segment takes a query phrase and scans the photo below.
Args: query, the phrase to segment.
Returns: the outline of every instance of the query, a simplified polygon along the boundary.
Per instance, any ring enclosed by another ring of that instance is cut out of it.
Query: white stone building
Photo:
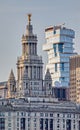
[[[26,34],[22,36],[22,56],[18,58],[17,63],[17,79],[18,77],[17,81],[19,96],[32,95],[43,95],[42,91],[43,87],[42,89],[43,83],[43,66],[42,57],[38,56],[37,51],[37,36],[33,34],[33,26],[31,24],[31,16],[29,13],[28,18],[28,25],[26,27]]]
[[[17,99],[12,99],[0,100],[0,130],[80,130],[80,106],[78,106],[74,103],[68,102],[60,102],[55,99],[51,98],[52,97],[45,98],[27,97],[29,98]]]

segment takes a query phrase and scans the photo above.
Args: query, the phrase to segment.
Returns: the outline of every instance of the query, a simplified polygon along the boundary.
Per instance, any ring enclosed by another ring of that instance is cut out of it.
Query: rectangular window
[[[61,70],[64,71],[64,63],[61,63]]]
[[[28,113],[28,116],[30,116],[30,113]]]
[[[34,79],[36,79],[36,66],[34,66]]]
[[[42,113],[40,113],[40,116],[44,116],[44,114]]]
[[[50,130],[53,130],[53,119],[50,119]]]
[[[53,117],[53,113],[50,113],[50,117]]]
[[[60,77],[60,79],[59,77],[60,81],[65,81],[65,77]]]
[[[19,116],[19,112],[17,112],[17,116]]]
[[[20,126],[21,130],[25,130],[25,118],[21,118],[20,121]]]
[[[53,44],[54,55],[56,58],[57,54],[57,44]]]
[[[45,119],[45,130],[48,130],[48,119]]]
[[[40,130],[43,130],[43,118],[41,118],[40,121]]]
[[[57,72],[57,63],[55,63],[55,72]]]
[[[80,120],[78,126],[79,124],[79,130],[80,130]]]
[[[45,113],[45,117],[48,117],[48,113]]]
[[[8,116],[11,116],[11,112],[8,112]]]
[[[34,113],[34,116],[36,116],[36,113]]]
[[[5,118],[0,118],[0,130],[5,130]]]
[[[72,120],[68,119],[66,121],[66,130],[71,130],[71,121]]]
[[[58,51],[61,53],[63,53],[63,43],[59,43],[58,46]]]

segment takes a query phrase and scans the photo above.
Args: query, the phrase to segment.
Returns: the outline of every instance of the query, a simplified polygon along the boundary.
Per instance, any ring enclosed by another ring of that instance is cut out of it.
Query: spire
[[[33,28],[31,24],[31,14],[28,14],[28,25],[26,27],[26,35],[28,36],[32,36],[33,34]]]
[[[45,80],[53,80],[51,79],[51,75],[48,68],[47,71],[45,75]]]
[[[28,23],[30,26],[31,22],[31,14],[28,14]]]
[[[9,76],[9,80],[15,80],[15,78],[12,68]]]

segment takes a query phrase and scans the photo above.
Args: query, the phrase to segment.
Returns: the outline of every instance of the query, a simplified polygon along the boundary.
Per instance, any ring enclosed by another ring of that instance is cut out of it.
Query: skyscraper
[[[48,62],[46,66],[46,72],[47,70],[48,69],[51,75],[52,81],[52,86],[63,87],[68,87],[69,85],[69,57],[73,55],[74,55],[74,51],[73,44],[74,44],[73,40],[75,36],[75,32],[71,29],[68,29],[62,25],[58,25],[60,26],[56,26],[52,27],[52,26],[45,29],[45,34],[46,42],[43,46],[43,50],[46,51],[47,51],[48,55]]]
[[[77,56],[71,56],[70,59],[70,100],[75,102],[80,103],[80,55],[75,55]]]

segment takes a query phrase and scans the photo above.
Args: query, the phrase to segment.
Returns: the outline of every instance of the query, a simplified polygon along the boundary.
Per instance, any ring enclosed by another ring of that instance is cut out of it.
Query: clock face
[[[55,83],[54,83],[56,87],[61,87],[61,83],[59,81],[55,81]]]

